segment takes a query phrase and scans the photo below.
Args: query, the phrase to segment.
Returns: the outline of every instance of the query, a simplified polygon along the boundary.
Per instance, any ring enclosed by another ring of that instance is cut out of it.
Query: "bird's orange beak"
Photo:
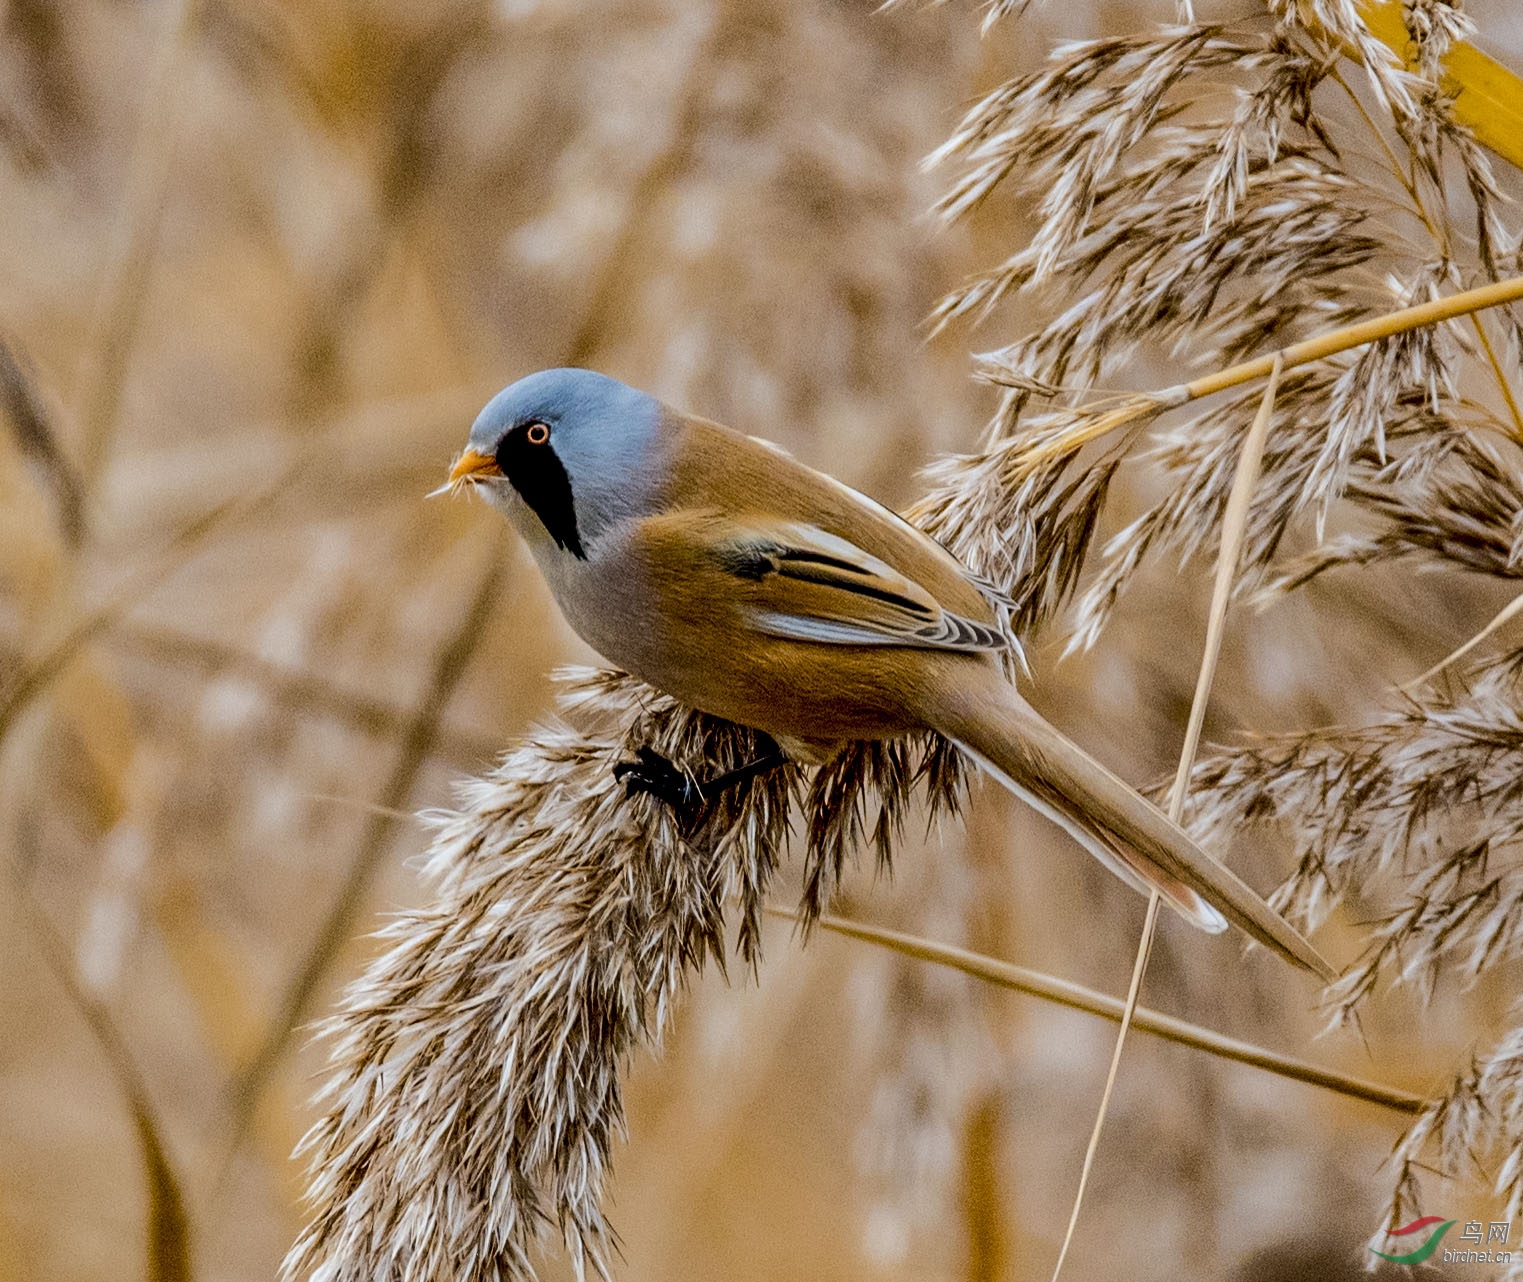
[[[445,484],[430,493],[428,497],[457,492],[466,482],[504,476],[493,457],[478,453],[473,449],[467,448],[453,466]]]
[[[477,452],[468,448],[455,463],[449,475],[448,482],[452,488],[465,481],[478,478],[499,477],[503,475],[494,458]]]

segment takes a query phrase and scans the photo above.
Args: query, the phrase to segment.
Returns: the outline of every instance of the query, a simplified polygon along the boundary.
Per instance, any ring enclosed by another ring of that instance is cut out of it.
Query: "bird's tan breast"
[[[800,641],[759,630],[746,585],[725,571],[701,533],[702,518],[688,510],[646,520],[617,557],[586,568],[595,577],[597,604],[571,622],[594,648],[654,686],[703,711],[786,738],[815,743],[896,735],[923,727],[922,711],[932,690],[956,670],[993,662],[992,656],[887,645],[845,645]]]

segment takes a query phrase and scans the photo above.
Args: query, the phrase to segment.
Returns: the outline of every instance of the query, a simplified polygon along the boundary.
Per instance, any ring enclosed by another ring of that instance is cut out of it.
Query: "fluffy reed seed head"
[[[611,1144],[622,1126],[620,1075],[630,1053],[658,1038],[686,981],[711,961],[724,968],[728,923],[745,964],[759,960],[761,909],[795,813],[806,829],[803,912],[812,918],[828,899],[852,850],[867,841],[885,866],[913,790],[923,784],[937,808],[957,804],[962,768],[943,741],[855,746],[809,782],[791,765],[722,795],[695,831],[684,833],[662,803],[626,797],[611,768],[644,744],[693,769],[730,768],[757,755],[754,733],[686,709],[621,673],[578,669],[562,674],[564,720],[536,732],[486,776],[463,785],[459,810],[431,814],[434,836],[420,869],[434,888],[430,907],[397,916],[380,934],[391,945],[351,987],[327,1027],[332,1073],[322,1095],[324,1115],[302,1143],[311,1168],[312,1220],[284,1264],[287,1278],[413,1282],[450,1278],[528,1279],[545,1230],[558,1228],[577,1270],[607,1277],[614,1237],[600,1209]]]

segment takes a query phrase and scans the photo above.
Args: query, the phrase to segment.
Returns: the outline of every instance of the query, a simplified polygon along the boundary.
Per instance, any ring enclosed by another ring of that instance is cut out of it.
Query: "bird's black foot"
[[[648,746],[642,746],[636,750],[636,760],[616,763],[612,772],[630,794],[647,793],[672,808],[684,830],[690,832],[701,822],[711,802],[729,789],[786,764],[787,758],[771,737],[761,736],[759,745],[761,754],[751,761],[700,784],[694,778]]]
[[[685,829],[694,825],[701,816],[706,800],[703,791],[694,779],[668,759],[647,746],[642,746],[636,750],[636,760],[616,763],[613,768],[614,778],[623,784],[630,794],[647,793],[673,809]]]

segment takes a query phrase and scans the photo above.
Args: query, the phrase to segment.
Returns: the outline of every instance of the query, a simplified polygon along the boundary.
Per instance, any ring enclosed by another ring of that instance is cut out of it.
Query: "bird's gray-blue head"
[[[474,481],[487,498],[521,524],[532,516],[560,549],[585,560],[587,543],[611,523],[644,512],[659,479],[656,438],[664,410],[657,400],[612,378],[588,370],[563,368],[534,373],[506,387],[485,406],[473,425],[466,450],[450,475],[451,485]]]

